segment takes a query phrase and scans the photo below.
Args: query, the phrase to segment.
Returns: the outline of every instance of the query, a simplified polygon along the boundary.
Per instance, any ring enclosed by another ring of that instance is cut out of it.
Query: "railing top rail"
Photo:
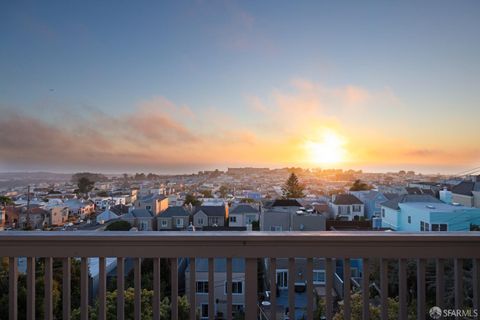
[[[414,258],[442,258],[480,258],[480,232],[433,232],[413,233],[391,232],[341,232],[220,232],[97,232],[93,231],[47,232],[25,232],[9,231],[0,233],[0,256],[51,256],[56,257],[71,256],[175,257],[355,257]]]

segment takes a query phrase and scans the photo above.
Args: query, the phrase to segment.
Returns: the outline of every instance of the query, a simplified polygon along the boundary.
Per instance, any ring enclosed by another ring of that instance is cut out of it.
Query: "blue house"
[[[408,231],[412,232],[423,231],[469,231],[471,224],[480,225],[480,209],[444,203],[434,197],[427,195],[404,195],[395,199],[387,201],[381,205],[382,227],[390,228],[396,231]]]

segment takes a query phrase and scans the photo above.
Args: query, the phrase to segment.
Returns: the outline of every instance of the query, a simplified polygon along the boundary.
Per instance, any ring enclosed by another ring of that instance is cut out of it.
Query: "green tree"
[[[100,197],[108,197],[109,195],[107,191],[102,190],[102,191],[97,192],[97,196]]]
[[[92,190],[94,186],[94,182],[90,180],[86,177],[81,177],[78,181],[77,185],[78,185],[79,192],[85,194]]]
[[[186,205],[190,204],[195,207],[201,205],[202,202],[196,198],[196,197],[189,193],[185,197],[184,205]]]
[[[353,183],[353,184],[350,189],[350,191],[362,191],[371,190],[372,188],[373,187],[365,183],[358,179]]]
[[[132,227],[130,223],[126,221],[120,220],[119,221],[115,221],[109,224],[105,229],[105,231],[129,231]]]
[[[210,190],[203,190],[199,192],[202,193],[203,197],[206,198],[212,198],[213,196],[212,191]]]
[[[4,206],[8,205],[12,205],[14,203],[12,199],[10,197],[4,196],[0,196],[0,205],[4,205]]]
[[[283,187],[282,186],[283,197],[287,199],[292,198],[303,198],[304,196],[304,187],[301,183],[300,185],[298,178],[295,173],[292,172]]]
[[[228,194],[228,192],[229,190],[227,186],[222,185],[219,189],[220,197],[222,198],[226,198]]]

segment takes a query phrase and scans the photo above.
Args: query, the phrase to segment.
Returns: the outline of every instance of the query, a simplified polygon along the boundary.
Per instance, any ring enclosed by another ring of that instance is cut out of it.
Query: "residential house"
[[[156,219],[153,213],[147,209],[141,208],[143,209],[133,209],[128,213],[120,217],[120,219],[128,222],[134,227],[141,231],[152,231],[156,229]]]
[[[157,217],[157,230],[183,230],[187,228],[189,224],[190,213],[185,206],[173,206],[172,207],[168,207],[165,211],[161,212]]]
[[[198,311],[199,319],[208,319],[208,304],[209,292],[213,289],[215,300],[215,312],[216,318],[226,318],[227,306],[226,263],[226,259],[218,258],[214,258],[214,287],[210,288],[208,280],[208,259],[204,258],[197,258],[195,261],[195,275],[196,283],[195,288],[190,288],[190,264],[185,271],[185,293],[188,297],[192,289],[196,291],[196,303],[195,307]],[[243,314],[245,303],[245,259],[241,258],[232,258],[232,316],[234,318]]]
[[[340,194],[332,196],[332,200],[330,204],[334,217],[338,219],[352,221],[350,220],[359,219],[364,216],[364,203],[353,194]]]
[[[229,215],[228,205],[217,205],[209,206],[201,205],[203,206],[196,207],[193,214],[193,225],[197,228],[202,228],[208,226],[216,226],[221,227],[226,225],[226,221]]]
[[[117,219],[120,217],[116,213],[110,210],[111,209],[107,207],[107,209],[101,213],[102,214],[97,215],[96,220],[97,223],[103,224],[111,220]]]
[[[251,205],[245,204],[238,204],[233,207],[229,212],[228,218],[230,227],[244,227],[251,224],[255,221],[259,221],[259,216],[260,212],[259,209]]]
[[[137,199],[134,203],[134,207],[137,209],[144,209],[150,211],[153,215],[157,215],[168,208],[168,197],[158,194],[150,194],[145,196],[144,196]]]
[[[64,205],[68,207],[72,215],[77,217],[81,219],[85,219],[93,213],[95,213],[95,204],[91,201],[82,200],[78,199],[69,199],[64,202]]]
[[[480,208],[480,176],[474,177],[474,181],[462,181],[457,185],[452,187],[452,203],[458,203],[465,206],[469,207],[473,207]]]
[[[431,195],[423,195],[406,194],[398,196],[397,198],[395,198],[387,201],[381,204],[381,210],[382,228],[389,228],[393,230],[399,230],[400,226],[400,211],[401,209],[399,205],[401,203],[406,203],[411,202],[437,204],[442,202]]]
[[[70,209],[66,206],[55,206],[47,208],[47,211],[49,211],[49,215],[47,215],[46,220],[46,224],[49,226],[59,226],[64,225],[67,221],[68,223]]]
[[[390,228],[397,231],[470,231],[471,225],[480,225],[480,209],[476,208],[468,207],[457,204],[446,204],[431,196],[425,195],[405,195],[396,199],[388,201],[382,205],[382,226]]]
[[[369,190],[367,191],[350,191],[350,193],[357,197],[364,205],[365,217],[370,220],[374,217],[380,217],[381,213],[381,203],[382,203],[395,198],[400,195],[393,193],[386,193],[373,190]]]

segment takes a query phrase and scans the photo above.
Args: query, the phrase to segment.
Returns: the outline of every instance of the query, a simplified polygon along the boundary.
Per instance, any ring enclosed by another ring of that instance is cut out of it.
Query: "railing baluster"
[[[189,265],[190,271],[190,298],[189,296],[190,302],[190,320],[195,320],[196,318],[196,260],[193,256],[192,258],[191,256]]]
[[[270,301],[271,305],[270,306],[271,310],[270,311],[270,319],[272,320],[276,320],[276,315],[277,307],[276,300],[277,298],[276,293],[277,289],[276,284],[277,279],[276,278],[276,258],[270,258]]]
[[[344,262],[343,268],[344,280],[344,319],[350,319],[351,317],[351,304],[350,300],[351,296],[351,276],[350,263],[350,259],[345,257]]]
[[[399,262],[399,314],[399,318],[400,320],[407,319],[407,264],[407,260],[405,259],[400,259]]]
[[[124,263],[125,261],[123,257],[117,257],[117,320],[124,320],[124,315],[125,297],[124,288],[125,279],[124,277],[125,269]]]
[[[328,320],[332,319],[333,315],[333,301],[332,297],[333,281],[333,271],[332,260],[331,258],[327,258],[325,259],[326,281],[325,289],[326,309],[326,319]]]
[[[35,320],[35,258],[33,257],[27,257],[27,320]]]
[[[81,275],[80,279],[81,285],[81,319],[83,320],[87,320],[89,316],[88,313],[88,292],[89,286],[88,265],[88,258],[86,257],[82,257],[81,260]]]
[[[246,258],[246,276],[245,274],[246,279],[245,298],[246,307],[245,314],[245,319],[257,319],[257,258]]]
[[[436,306],[437,306],[441,309],[443,309],[444,305],[445,287],[444,272],[444,260],[442,259],[436,259]]]
[[[463,260],[458,258],[457,258],[455,259],[454,260],[454,276],[455,284],[454,282],[455,300],[455,309],[461,309],[463,305]]]
[[[101,320],[106,320],[106,264],[105,266],[106,261],[105,257],[99,257],[99,283],[98,304],[99,302],[98,319]]]
[[[307,318],[308,320],[312,320],[313,318],[313,304],[314,300],[313,295],[314,288],[313,283],[313,258],[307,258],[306,271],[306,275],[307,287],[306,285],[307,293]]]
[[[18,261],[16,257],[9,257],[9,320],[17,320],[18,316],[18,264],[17,266]]]
[[[473,309],[480,310],[480,258],[475,258],[477,259],[473,259],[472,264],[473,262],[473,267],[472,272],[473,272],[472,276],[473,286]]]
[[[62,313],[63,319],[70,319],[71,311],[71,261],[69,257],[67,257],[62,259]]]
[[[153,292],[153,319],[155,320],[159,320],[160,318],[160,306],[161,298],[160,294],[161,286],[161,269],[160,258],[156,257],[154,258],[153,259]]]
[[[425,305],[426,303],[425,298],[426,300],[425,275],[425,267],[426,263],[425,259],[418,259],[417,264],[417,319],[420,320],[424,320],[426,316],[426,309]]]
[[[214,313],[214,308],[215,298],[214,293],[215,289],[214,280],[214,258],[208,258],[208,316],[209,320],[213,320],[215,316]]]
[[[289,318],[291,319],[295,319],[295,258],[289,258],[288,261],[288,296],[289,314]]]
[[[174,320],[178,320],[178,262],[177,258],[172,258],[170,259],[171,265],[171,319]]]
[[[367,320],[370,318],[369,305],[370,304],[369,299],[369,294],[370,292],[369,287],[370,283],[369,278],[369,261],[368,257],[363,259],[362,268],[362,318],[363,320]]]
[[[135,258],[133,259],[134,269],[134,319],[136,320],[140,320],[141,318],[141,259],[139,258]]]
[[[232,275],[233,273],[232,258],[227,258],[226,263],[226,283],[227,303],[227,315],[226,313],[227,320],[231,320],[232,318],[232,304],[233,300],[232,293]]]
[[[45,270],[44,279],[44,291],[45,295],[44,300],[44,316],[46,320],[50,320],[53,319],[53,294],[52,296],[53,288],[53,278],[52,280],[53,272],[53,257],[46,257],[44,266]]]
[[[387,302],[388,294],[388,260],[386,259],[381,259],[380,266],[380,275],[381,297],[381,317],[383,320],[387,320],[388,316],[388,306]]]

